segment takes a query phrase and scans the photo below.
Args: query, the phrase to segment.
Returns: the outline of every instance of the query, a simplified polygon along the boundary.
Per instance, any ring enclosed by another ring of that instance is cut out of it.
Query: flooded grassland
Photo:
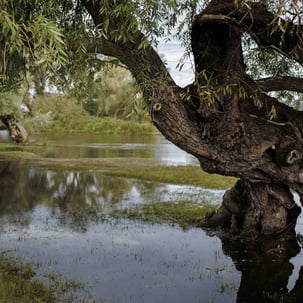
[[[215,233],[195,227],[208,209],[215,208],[220,202],[225,189],[232,185],[234,180],[210,176],[202,173],[195,159],[179,150],[159,136],[131,137],[108,137],[70,134],[64,138],[53,135],[48,137],[45,142],[40,138],[33,145],[20,147],[2,144],[0,155],[0,248],[4,259],[15,257],[18,261],[28,263],[26,282],[38,279],[46,285],[40,298],[37,290],[32,297],[38,300],[23,298],[16,302],[83,302],[200,302],[300,302],[301,296],[300,282],[303,278],[301,269],[302,255],[300,248],[293,243],[288,243],[288,247],[277,259],[277,254],[268,255],[268,245],[275,249],[277,242],[263,243],[253,249],[240,241],[231,242]],[[18,272],[24,270],[23,266],[12,272],[16,276],[22,276]],[[2,268],[0,263],[0,272],[11,272]],[[301,232],[301,221],[297,230]]]

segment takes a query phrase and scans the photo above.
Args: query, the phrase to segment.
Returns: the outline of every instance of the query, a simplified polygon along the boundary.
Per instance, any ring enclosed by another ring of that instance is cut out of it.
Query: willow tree
[[[56,11],[52,1],[44,1],[42,6],[39,1],[19,0],[14,1],[4,0],[0,0],[0,105],[0,120],[7,128],[12,139],[17,142],[25,142],[29,140],[28,134],[20,119],[20,105],[22,101],[28,98],[29,89],[34,87],[36,91],[41,90],[41,85],[48,81],[48,77],[54,74],[55,70],[59,68],[65,55],[63,45],[62,34],[56,23]],[[20,97],[18,101],[14,100],[16,96]],[[9,98],[12,102],[7,102]]]
[[[150,112],[152,122],[167,139],[199,160],[202,169],[207,172],[238,177],[240,181],[224,195],[222,204],[218,211],[209,215],[201,225],[206,226],[223,226],[245,234],[263,235],[279,233],[294,229],[300,210],[292,197],[295,190],[303,201],[303,152],[302,148],[303,134],[303,113],[283,103],[274,92],[291,91],[302,93],[303,80],[298,77],[303,60],[302,23],[302,5],[297,1],[281,1],[215,0],[206,1],[188,0],[183,1],[171,0],[79,0],[53,1],[53,6],[62,11],[54,17],[58,27],[65,27],[66,45],[71,51],[67,62],[74,69],[80,56],[98,59],[100,54],[116,58],[129,69],[141,89]],[[172,35],[183,39],[194,58],[195,80],[185,88],[177,85],[169,73],[155,46],[160,39]],[[262,55],[253,63],[253,67],[260,63],[260,73],[264,78],[252,76],[247,56],[251,47]],[[37,1],[36,6],[43,7],[43,3]],[[286,73],[284,66],[292,66]],[[61,74],[69,73],[65,67]],[[263,66],[272,68],[263,71]]]
[[[264,78],[253,78],[246,65],[244,44],[245,38],[256,42],[248,44],[275,57],[284,57],[300,65],[303,63],[302,18],[302,6],[291,0],[288,5],[283,1],[211,0],[194,15],[189,25],[191,49],[194,58],[195,76],[194,82],[185,88],[178,86],[169,74],[166,66],[153,46],[152,38],[167,33],[161,25],[174,27],[177,20],[176,13],[180,13],[180,18],[187,16],[184,11],[190,9],[193,13],[198,7],[198,3],[191,1],[180,5],[174,1],[109,1],[81,0],[82,4],[90,16],[96,30],[94,38],[96,50],[105,55],[118,58],[132,73],[142,90],[154,124],[167,139],[199,160],[202,169],[207,172],[238,177],[240,181],[224,195],[222,204],[218,211],[207,216],[203,226],[224,226],[245,234],[264,235],[280,233],[288,230],[293,230],[300,211],[293,198],[293,189],[303,200],[303,152],[302,148],[303,136],[303,113],[284,104],[270,92],[285,90],[302,93],[303,80],[291,74],[283,74],[283,69],[275,74],[264,74]]]

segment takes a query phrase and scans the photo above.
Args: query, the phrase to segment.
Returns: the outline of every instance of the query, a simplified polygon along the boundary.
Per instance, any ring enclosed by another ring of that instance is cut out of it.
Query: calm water
[[[46,156],[51,157],[62,158],[128,158],[151,159],[156,161],[160,164],[177,165],[181,165],[198,164],[197,160],[192,156],[184,152],[170,143],[161,136],[157,135],[137,136],[113,135],[97,135],[89,134],[85,135],[65,134],[63,136],[59,134],[54,134],[52,135],[48,135],[47,139],[48,147],[45,151]],[[37,138],[38,142],[43,142],[44,138],[41,136]]]
[[[100,219],[112,210],[155,201],[175,201],[189,199],[198,203],[205,199],[218,204],[224,192],[204,189],[192,186],[180,186],[115,177],[109,177],[96,172],[59,171],[36,167],[31,163],[20,160],[12,162],[0,161],[0,251],[8,251],[22,260],[40,264],[36,271],[42,278],[46,273],[59,272],[64,276],[85,283],[86,288],[77,295],[88,302],[152,302],[196,303],[219,302],[287,302],[280,299],[291,296],[294,302],[303,302],[303,255],[296,241],[283,242],[269,241],[251,246],[244,243],[229,240],[200,229],[183,230],[176,226],[151,224],[126,220]],[[148,159],[163,164],[187,165],[196,163],[195,159],[179,150],[159,136],[141,138],[82,136],[69,135],[64,138],[50,137],[50,143],[46,148],[47,157],[77,158],[82,157],[92,157],[125,158],[126,162],[129,158]],[[302,232],[302,219],[300,218],[297,229]]]

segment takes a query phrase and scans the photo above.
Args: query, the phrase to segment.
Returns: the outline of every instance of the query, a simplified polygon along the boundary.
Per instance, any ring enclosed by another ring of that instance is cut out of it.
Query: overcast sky
[[[176,67],[184,52],[184,48],[182,48],[180,44],[176,41],[171,41],[166,43],[163,42],[159,44],[157,49],[161,55],[164,55],[164,57],[167,63],[167,65],[172,76],[178,85],[183,86],[181,87],[185,86],[193,81],[194,75],[191,64],[189,58],[185,63],[183,68],[180,72]]]

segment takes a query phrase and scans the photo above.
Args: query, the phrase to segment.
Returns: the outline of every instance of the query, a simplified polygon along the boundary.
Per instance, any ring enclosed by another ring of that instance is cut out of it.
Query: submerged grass
[[[147,222],[156,223],[163,223],[178,224],[181,228],[199,227],[207,212],[216,210],[217,206],[208,204],[200,204],[194,203],[187,201],[181,201],[179,202],[157,202],[136,207],[121,210],[117,210],[111,215],[116,218],[121,217],[136,220],[142,220]]]
[[[90,170],[103,173],[107,175],[116,176],[168,183],[200,186],[213,189],[226,189],[231,187],[236,183],[236,178],[204,173],[199,166],[176,166],[156,165],[151,159],[123,158],[88,158],[66,159],[60,159],[51,157],[56,153],[55,147],[48,148],[48,146],[39,144],[24,145],[20,145],[4,143],[0,143],[0,157],[12,159],[12,158],[19,159],[23,158],[32,161],[35,165],[45,167],[56,170],[64,170],[68,169],[77,170]]]

